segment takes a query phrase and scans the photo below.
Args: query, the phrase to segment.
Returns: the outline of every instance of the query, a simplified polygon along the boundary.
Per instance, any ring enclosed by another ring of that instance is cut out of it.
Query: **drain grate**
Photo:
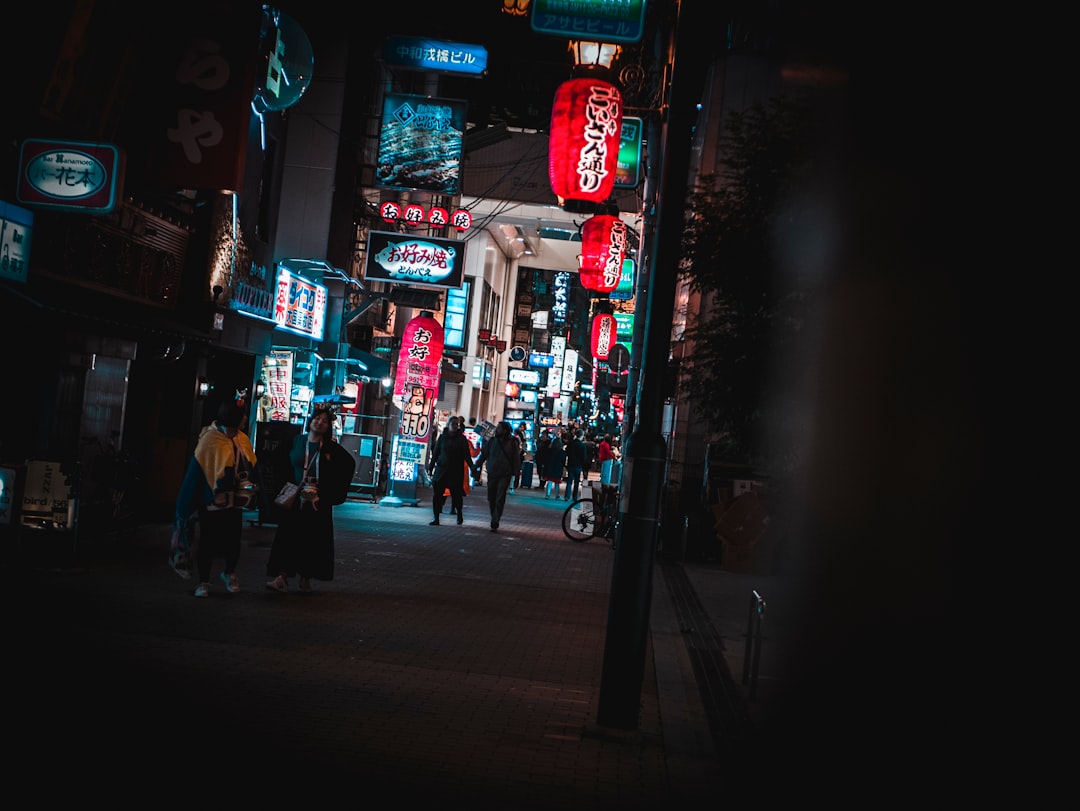
[[[675,564],[661,564],[661,570],[676,612],[698,685],[710,730],[719,754],[727,760],[737,759],[752,743],[752,724],[743,692],[727,665],[723,639],[709,619],[681,565]]]

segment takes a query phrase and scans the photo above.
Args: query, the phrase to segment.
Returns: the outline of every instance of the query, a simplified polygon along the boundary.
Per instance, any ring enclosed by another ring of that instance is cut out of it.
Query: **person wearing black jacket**
[[[587,448],[582,438],[583,434],[580,428],[571,434],[566,444],[566,463],[567,481],[564,493],[565,500],[577,500],[580,496],[580,485],[583,471],[587,469],[588,461]]]
[[[355,467],[355,459],[334,439],[333,426],[336,416],[332,409],[317,407],[308,421],[307,432],[297,435],[288,446],[288,461],[289,481],[301,486],[300,494],[291,508],[280,510],[278,528],[273,541],[266,568],[267,576],[274,578],[267,583],[267,589],[281,593],[288,593],[288,579],[295,574],[299,575],[299,589],[303,594],[311,591],[310,579],[331,581],[334,574],[334,539],[333,506],[346,502]]]
[[[439,436],[429,461],[429,470],[432,481],[433,493],[432,504],[434,516],[429,525],[436,526],[440,524],[440,516],[446,500],[445,491],[449,489],[452,509],[457,516],[457,524],[463,524],[464,477],[467,470],[474,470],[469,440],[463,434],[461,418],[456,416],[449,419],[445,431]]]
[[[508,490],[516,471],[520,470],[522,462],[521,447],[508,422],[500,421],[496,426],[494,435],[485,441],[481,452],[475,461],[475,473],[478,478],[484,463],[488,466],[487,484],[490,515],[490,528],[493,533],[499,528]]]

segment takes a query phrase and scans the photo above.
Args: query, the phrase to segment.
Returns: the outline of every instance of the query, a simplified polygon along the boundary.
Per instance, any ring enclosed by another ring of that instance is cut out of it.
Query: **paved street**
[[[314,594],[275,594],[264,587],[273,526],[246,524],[237,595],[227,593],[215,567],[210,599],[192,598],[193,582],[181,580],[166,564],[169,527],[145,527],[134,549],[114,561],[69,569],[37,569],[24,578],[8,618],[17,617],[15,687],[16,771],[48,782],[58,793],[85,796],[86,781],[112,780],[111,794],[130,778],[187,799],[225,792],[239,798],[313,797],[324,790],[389,792],[400,801],[446,800],[476,808],[655,808],[672,801],[714,798],[724,779],[686,646],[658,569],[638,730],[599,729],[596,720],[614,552],[605,542],[570,543],[558,528],[564,501],[546,501],[538,488],[511,495],[500,532],[490,533],[483,487],[466,498],[465,524],[430,527],[429,496],[417,507],[389,507],[353,500],[338,508],[335,580],[315,583]]]

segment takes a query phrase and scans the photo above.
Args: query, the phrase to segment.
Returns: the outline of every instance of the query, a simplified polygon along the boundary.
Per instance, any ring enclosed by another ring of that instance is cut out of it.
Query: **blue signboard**
[[[532,352],[529,356],[528,365],[532,367],[549,368],[554,366],[554,356],[547,353]]]
[[[435,71],[481,77],[486,73],[488,56],[486,48],[480,45],[451,42],[425,38],[404,36],[392,36],[387,39],[384,50],[384,57],[388,65],[414,70]]]
[[[636,43],[642,39],[646,4],[644,0],[625,0],[619,3],[608,0],[534,0],[532,5],[531,26],[535,32],[575,39],[587,39],[608,42]]]

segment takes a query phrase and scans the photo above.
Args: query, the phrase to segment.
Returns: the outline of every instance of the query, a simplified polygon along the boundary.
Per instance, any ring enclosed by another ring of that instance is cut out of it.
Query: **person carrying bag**
[[[316,408],[308,422],[307,433],[296,435],[288,448],[288,469],[292,488],[283,488],[278,497],[292,506],[281,505],[278,526],[267,563],[266,574],[273,579],[266,584],[268,589],[283,594],[289,591],[288,580],[295,575],[299,576],[298,586],[301,593],[312,592],[311,579],[331,581],[334,575],[334,540],[333,507],[346,501],[355,469],[355,459],[334,439],[333,426],[336,416],[332,408]]]

